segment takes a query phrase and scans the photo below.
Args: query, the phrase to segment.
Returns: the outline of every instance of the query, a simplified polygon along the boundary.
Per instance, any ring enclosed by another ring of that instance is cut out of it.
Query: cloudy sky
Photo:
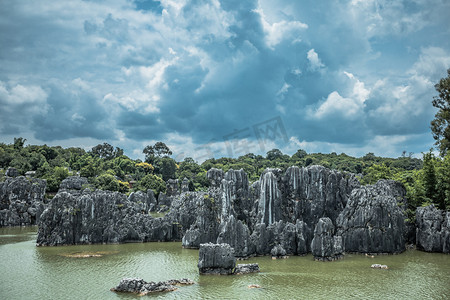
[[[163,140],[172,150],[177,161],[189,156],[201,161],[210,156],[239,156],[248,152],[263,154],[274,147],[292,155],[299,147],[309,152],[334,152],[360,156],[370,152],[384,156],[399,157],[403,151],[418,153],[428,150],[434,143],[428,125],[436,112],[430,102],[435,94],[434,85],[450,67],[450,0],[342,0],[338,1],[244,0],[103,0],[35,1],[1,0],[0,5],[0,142],[12,143],[14,137],[23,137],[33,144],[91,147],[104,142],[121,147],[131,158],[140,158],[144,147]]]

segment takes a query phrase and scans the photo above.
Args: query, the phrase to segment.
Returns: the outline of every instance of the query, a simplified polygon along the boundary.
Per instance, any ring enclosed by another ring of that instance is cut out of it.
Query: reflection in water
[[[153,298],[186,299],[224,299],[319,299],[328,298],[401,299],[407,298],[434,299],[445,299],[445,295],[450,295],[450,256],[409,250],[400,255],[392,255],[369,257],[361,255],[346,255],[343,260],[332,262],[314,262],[311,255],[303,257],[293,257],[283,260],[273,260],[269,257],[259,257],[250,259],[244,263],[257,262],[260,266],[262,273],[237,276],[199,276],[197,266],[198,250],[181,249],[181,243],[142,243],[111,245],[97,245],[46,247],[35,247],[36,227],[32,228],[0,228],[0,299],[136,299],[136,295],[116,294],[109,289],[116,286],[123,277],[140,277],[147,281],[161,281],[171,279],[189,278],[195,281],[195,285],[181,288],[173,292],[148,296]],[[390,270],[382,270],[369,268],[374,263],[387,264]],[[81,259],[70,256],[79,254],[98,254],[102,256]],[[249,288],[250,285],[258,285],[262,288]]]

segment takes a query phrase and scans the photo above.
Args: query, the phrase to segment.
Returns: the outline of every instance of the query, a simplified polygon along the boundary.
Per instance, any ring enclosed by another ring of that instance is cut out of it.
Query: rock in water
[[[240,221],[235,219],[232,214],[225,222],[222,222],[219,228],[219,235],[217,239],[217,244],[225,243],[230,245],[235,251],[234,255],[237,257],[241,257],[243,258],[247,257],[254,252],[254,247],[250,239],[250,235],[247,226]]]
[[[418,207],[416,211],[416,235],[417,249],[429,252],[437,252],[450,253],[450,213],[437,209],[433,204],[426,207]]]
[[[243,274],[256,273],[260,272],[260,269],[258,264],[256,263],[252,263],[254,264],[238,264],[235,269],[234,274],[239,275]]]
[[[41,179],[33,178],[27,178],[23,176],[17,177],[8,177],[4,182],[0,182],[0,227],[5,226],[15,226],[36,225],[39,220],[40,216],[44,209],[44,199],[46,187],[46,181]]]
[[[271,250],[271,252],[270,252],[273,258],[286,258],[286,251],[282,246],[278,244],[279,245],[274,246]]]
[[[321,218],[317,224],[314,231],[314,237],[311,243],[311,250],[313,255],[316,260],[325,261],[329,261],[337,259],[342,256],[342,241],[340,236],[334,236],[334,226],[330,218],[326,217],[327,218]]]
[[[227,244],[216,244],[208,243],[206,244],[202,244],[200,245],[198,266],[200,274],[227,275],[233,274],[236,264],[236,259],[234,255],[234,249]]]
[[[369,185],[353,190],[349,199],[347,205],[337,218],[337,235],[342,236],[343,247],[345,252],[372,253],[399,253],[405,251],[404,225],[405,214],[399,205],[395,197],[396,193],[391,188],[390,182],[385,180],[381,180],[373,185]]]
[[[75,244],[112,243],[154,241],[169,241],[180,240],[178,224],[169,217],[165,218],[154,218],[142,211],[142,205],[127,199],[126,195],[117,192],[84,190],[82,194],[76,194],[65,192],[59,192],[50,202],[40,217],[37,241],[38,246],[49,246]]]
[[[118,292],[135,293],[141,295],[147,295],[148,293],[161,292],[173,291],[177,289],[176,285],[177,286],[186,285],[191,285],[195,283],[188,279],[175,280],[171,280],[160,282],[147,282],[142,279],[138,278],[123,278],[117,287],[111,289],[111,291]]]

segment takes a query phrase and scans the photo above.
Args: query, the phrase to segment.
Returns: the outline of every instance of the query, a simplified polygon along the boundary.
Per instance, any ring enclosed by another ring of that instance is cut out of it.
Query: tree
[[[268,151],[266,155],[266,157],[267,159],[272,161],[282,157],[283,153],[278,149],[273,149],[269,151]]]
[[[435,166],[435,158],[431,151],[429,152],[424,154],[423,159],[423,177],[425,197],[430,201],[434,203],[436,201],[437,191],[436,187],[437,183],[436,173]]]
[[[100,189],[103,190],[115,191],[119,191],[119,183],[118,181],[112,174],[108,173],[103,173],[103,174],[95,178],[95,186]]]
[[[170,179],[174,179],[176,176],[175,177],[176,169],[176,164],[174,160],[172,158],[168,157],[165,157],[160,160],[159,169],[161,173],[162,177],[163,180],[166,181]]]
[[[19,150],[23,148],[24,144],[26,141],[27,140],[21,137],[17,138],[14,138],[14,149]]]
[[[111,145],[107,143],[102,144],[98,144],[97,146],[93,147],[91,151],[92,155],[96,156],[100,158],[107,159],[112,159],[114,156],[114,147]]]
[[[435,88],[439,95],[434,97],[432,103],[434,107],[438,108],[438,111],[435,115],[435,119],[431,123],[431,128],[433,137],[436,141],[435,145],[436,144],[439,148],[441,156],[445,156],[445,155],[450,149],[450,69],[447,70],[448,77],[440,79],[439,83],[435,84]]]
[[[156,197],[158,197],[160,192],[164,192],[166,191],[166,187],[165,183],[161,178],[157,176],[152,174],[148,174],[141,179],[138,184],[138,189],[143,191],[145,192],[149,189],[153,190],[153,193],[154,191]]]
[[[145,161],[149,163],[154,164],[156,158],[159,158],[172,155],[172,152],[166,144],[162,142],[158,142],[154,144],[156,145],[150,146],[146,146],[143,150],[144,155],[145,153]]]

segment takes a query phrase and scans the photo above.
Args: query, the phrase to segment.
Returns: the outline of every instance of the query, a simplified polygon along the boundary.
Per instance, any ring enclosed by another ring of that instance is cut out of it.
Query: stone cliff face
[[[437,252],[450,253],[450,212],[445,212],[436,208],[434,205],[428,205],[430,206],[417,208],[416,213],[416,240],[418,249],[429,252]]]
[[[391,181],[381,180],[375,184],[366,186],[353,190],[346,206],[337,219],[338,235],[342,236],[343,245],[344,251],[348,252],[371,253],[397,253],[405,251],[404,226],[406,217],[403,210],[400,207],[396,197],[399,193],[394,189]]]
[[[383,180],[373,185],[361,187],[355,175],[316,166],[303,168],[290,167],[284,173],[279,169],[265,169],[259,180],[250,185],[246,173],[242,170],[230,170],[226,172],[213,168],[206,173],[210,183],[208,192],[188,192],[188,181],[184,180],[181,189],[178,181],[170,181],[167,186],[168,193],[156,200],[152,191],[131,193],[129,197],[118,193],[83,190],[83,179],[70,179],[61,186],[61,190],[49,204],[41,217],[38,236],[38,245],[82,244],[93,243],[119,243],[129,241],[167,241],[182,240],[183,247],[196,248],[205,243],[226,243],[234,249],[234,256],[241,257],[256,255],[303,255],[312,252],[317,260],[333,260],[345,252],[374,253],[396,253],[404,251],[406,239],[405,215],[403,210],[406,200],[404,187],[398,182]],[[427,251],[449,251],[449,216],[430,210],[418,210],[417,229],[418,247]],[[167,214],[162,218],[153,218],[148,212],[165,208]]]
[[[116,192],[84,190],[81,194],[63,191],[58,193],[50,202],[42,214],[40,220],[37,241],[37,245],[51,245],[105,243],[121,243],[131,241],[169,241],[181,239],[178,223],[174,222],[169,218],[154,218],[149,215],[147,210],[146,194],[131,194],[128,198],[124,195]],[[135,200],[141,198],[144,202]]]
[[[339,258],[342,254],[342,238],[339,236],[335,236],[335,229],[333,224],[330,218],[326,217],[320,219],[316,225],[314,232],[314,237],[311,244],[311,250],[313,255],[316,260],[334,260]]]
[[[44,180],[33,178],[27,178],[23,176],[7,178],[4,182],[0,182],[0,227],[5,226],[13,226],[36,225],[39,220],[40,215],[44,209],[44,201],[46,185],[46,181]]]

